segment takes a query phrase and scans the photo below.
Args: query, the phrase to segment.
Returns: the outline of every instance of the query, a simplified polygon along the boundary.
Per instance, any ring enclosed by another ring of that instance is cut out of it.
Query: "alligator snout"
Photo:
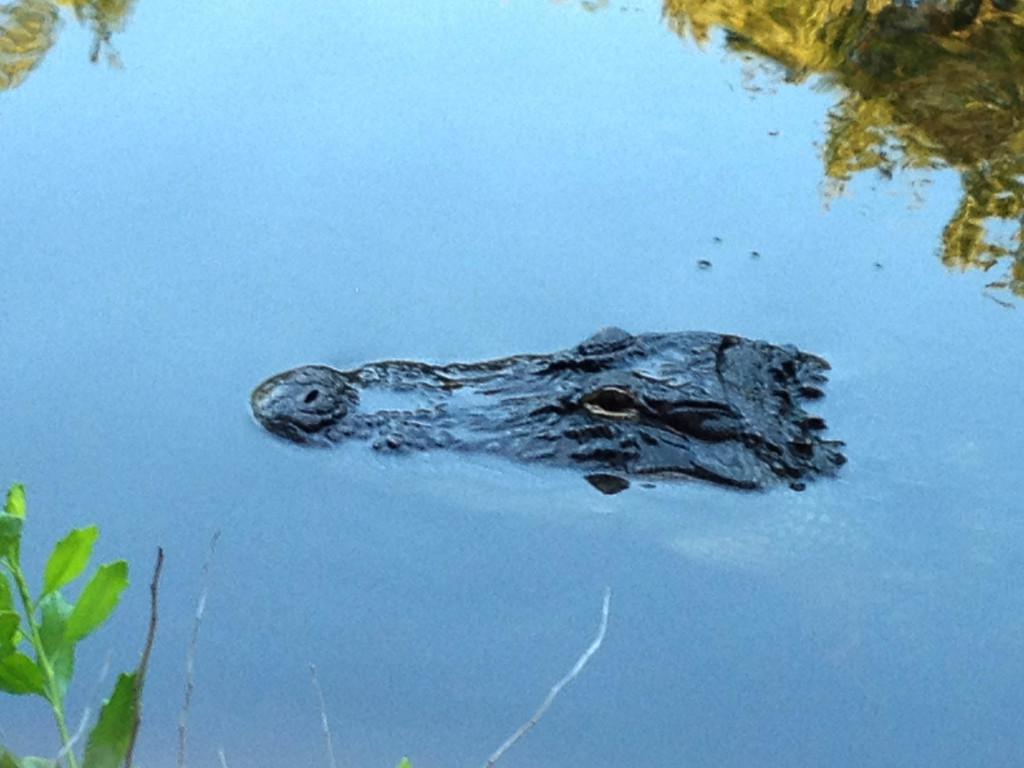
[[[344,418],[359,401],[358,392],[350,383],[343,372],[326,366],[310,365],[282,372],[265,380],[254,389],[250,397],[250,403],[253,415],[268,431],[297,443],[310,442],[315,436]]]

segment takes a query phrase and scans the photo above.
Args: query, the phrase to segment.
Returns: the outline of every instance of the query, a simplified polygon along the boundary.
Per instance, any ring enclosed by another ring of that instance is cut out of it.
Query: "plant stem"
[[[69,745],[70,739],[64,716],[61,696],[55,678],[52,665],[44,650],[27,583],[19,565],[14,562],[8,562],[9,568],[15,580],[24,608],[31,635],[30,638],[37,657],[37,662],[44,676],[46,697],[51,707],[60,735],[62,746],[66,751],[70,768],[77,768],[77,762]]]

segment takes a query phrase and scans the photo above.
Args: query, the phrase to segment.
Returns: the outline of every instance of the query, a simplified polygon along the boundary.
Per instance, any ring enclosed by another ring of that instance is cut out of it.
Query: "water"
[[[752,95],[737,58],[678,41],[651,3],[589,14],[569,3],[439,0],[417,8],[391,1],[290,10],[259,2],[190,11],[141,0],[126,32],[115,38],[125,69],[88,66],[89,36],[68,22],[55,49],[20,88],[0,94],[4,182],[0,220],[0,355],[4,412],[0,467],[30,490],[26,559],[36,573],[51,542],[72,525],[99,524],[98,558],[128,557],[134,582],[110,627],[83,643],[71,711],[89,705],[106,654],[115,670],[134,665],[145,631],[148,571],[158,543],[168,554],[139,755],[140,765],[173,765],[186,647],[210,536],[221,531],[197,653],[188,747],[191,765],[216,765],[219,746],[231,765],[325,764],[308,662],[316,663],[342,766],[391,765],[407,753],[416,767],[480,764],[531,712],[594,637],[604,586],[613,588],[610,630],[599,654],[505,762],[508,766],[1019,765],[1024,747],[1016,716],[1024,704],[1019,362],[1024,351],[1021,315],[985,297],[986,274],[945,271],[934,254],[961,193],[955,173],[932,172],[922,202],[905,175],[889,183],[864,174],[826,208],[818,144],[833,94],[794,84]],[[837,480],[755,495],[678,482],[601,497],[575,473],[451,455],[380,457],[359,445],[309,452],[269,437],[247,415],[247,393],[268,374],[305,362],[353,367],[372,359],[470,360],[566,348],[610,323],[631,331],[709,329],[794,344],[829,358],[834,368],[821,411],[851,459]],[[0,700],[4,743],[21,753],[57,750],[46,708],[25,699]]]

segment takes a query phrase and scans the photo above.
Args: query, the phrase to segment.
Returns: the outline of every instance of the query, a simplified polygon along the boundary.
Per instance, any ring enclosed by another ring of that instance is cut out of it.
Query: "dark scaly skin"
[[[377,361],[347,372],[311,364],[267,378],[250,395],[254,417],[268,430],[299,444],[329,445],[348,439],[370,440],[376,449],[397,451],[442,448],[494,453],[520,460],[581,468],[603,492],[616,492],[628,485],[623,476],[691,477],[742,489],[763,489],[783,482],[801,490],[806,480],[833,473],[845,462],[840,441],[823,439],[824,420],[803,410],[800,401],[822,397],[827,361],[794,348],[709,332],[631,334],[607,327],[576,347],[551,354],[526,354],[475,363],[430,364],[399,360]],[[400,402],[373,410],[360,403],[379,394]]]

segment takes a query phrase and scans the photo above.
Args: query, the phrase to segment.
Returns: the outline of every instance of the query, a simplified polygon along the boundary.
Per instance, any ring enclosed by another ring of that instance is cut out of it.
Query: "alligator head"
[[[477,363],[430,364],[398,360],[375,362],[347,372],[323,366],[306,366],[275,375],[258,386],[251,397],[253,414],[269,431],[299,443],[336,443],[348,438],[370,439],[381,450],[423,449],[441,447],[504,454],[517,459],[584,468],[594,486],[613,493],[629,484],[621,476],[687,476],[737,488],[758,489],[784,482],[800,490],[806,478],[831,474],[844,462],[839,442],[820,438],[825,421],[804,411],[798,401],[820,397],[828,365],[823,359],[797,350],[734,336],[700,332],[631,335],[615,327],[602,330],[574,348],[546,355],[520,355]],[[382,392],[392,397],[391,407],[364,407]]]

